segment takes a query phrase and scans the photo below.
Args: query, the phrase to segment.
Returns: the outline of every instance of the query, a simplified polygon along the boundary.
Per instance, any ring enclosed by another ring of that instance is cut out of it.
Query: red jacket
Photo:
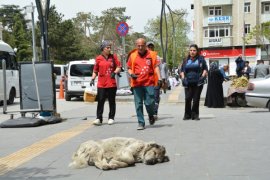
[[[121,67],[121,63],[118,59],[116,55],[109,55],[108,59],[107,59],[102,55],[100,55],[96,57],[96,62],[94,68],[94,72],[97,73],[98,73],[98,82],[97,87],[100,88],[107,88],[116,87],[116,82],[115,78],[111,78],[111,74],[114,72],[117,67]]]
[[[132,70],[133,73],[139,77],[136,80],[132,79],[131,80],[131,85],[132,87],[149,86],[156,86],[157,82],[157,76],[155,72],[155,67],[159,65],[159,61],[157,59],[157,53],[153,51],[149,51],[149,49],[143,57],[142,57],[139,55],[137,50],[134,50],[130,55],[127,63],[127,67]]]

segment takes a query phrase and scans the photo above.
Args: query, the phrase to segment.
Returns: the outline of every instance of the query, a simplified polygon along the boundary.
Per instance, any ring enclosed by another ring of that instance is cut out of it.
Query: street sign
[[[126,36],[127,32],[128,34],[129,27],[127,23],[125,22],[119,22],[116,27],[116,29],[117,33],[121,36]]]

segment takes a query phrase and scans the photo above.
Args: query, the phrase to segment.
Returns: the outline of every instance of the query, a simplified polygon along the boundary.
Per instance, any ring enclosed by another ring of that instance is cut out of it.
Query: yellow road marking
[[[49,150],[55,147],[76,136],[80,134],[84,131],[92,126],[92,121],[88,121],[86,122],[81,124],[70,129],[60,132],[40,141],[22,149],[7,156],[0,158],[0,175],[2,175],[14,169],[32,159]]]
[[[168,102],[172,102],[170,103],[174,102],[178,102],[179,100],[178,101],[179,97],[179,96],[181,89],[181,85],[180,85],[178,86],[177,86],[169,96],[168,98]]]

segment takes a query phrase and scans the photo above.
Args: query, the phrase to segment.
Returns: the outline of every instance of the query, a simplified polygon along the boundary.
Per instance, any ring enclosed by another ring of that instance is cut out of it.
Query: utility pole
[[[50,0],[36,0],[36,4],[39,16],[40,23],[41,35],[41,39],[42,57],[42,61],[49,61],[48,43],[48,26],[47,24],[49,12]]]
[[[243,6],[244,4],[243,9],[243,39],[242,52],[242,56],[243,60],[247,59],[245,57],[245,0],[244,1]]]

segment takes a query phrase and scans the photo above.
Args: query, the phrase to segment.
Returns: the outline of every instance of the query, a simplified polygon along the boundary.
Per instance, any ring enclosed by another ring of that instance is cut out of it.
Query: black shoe
[[[193,114],[192,116],[192,120],[200,120],[199,116],[197,114]]]
[[[154,125],[155,121],[156,120],[154,116],[149,116],[149,121],[150,125]]]
[[[190,120],[192,118],[189,116],[185,116],[184,115],[183,120]]]

